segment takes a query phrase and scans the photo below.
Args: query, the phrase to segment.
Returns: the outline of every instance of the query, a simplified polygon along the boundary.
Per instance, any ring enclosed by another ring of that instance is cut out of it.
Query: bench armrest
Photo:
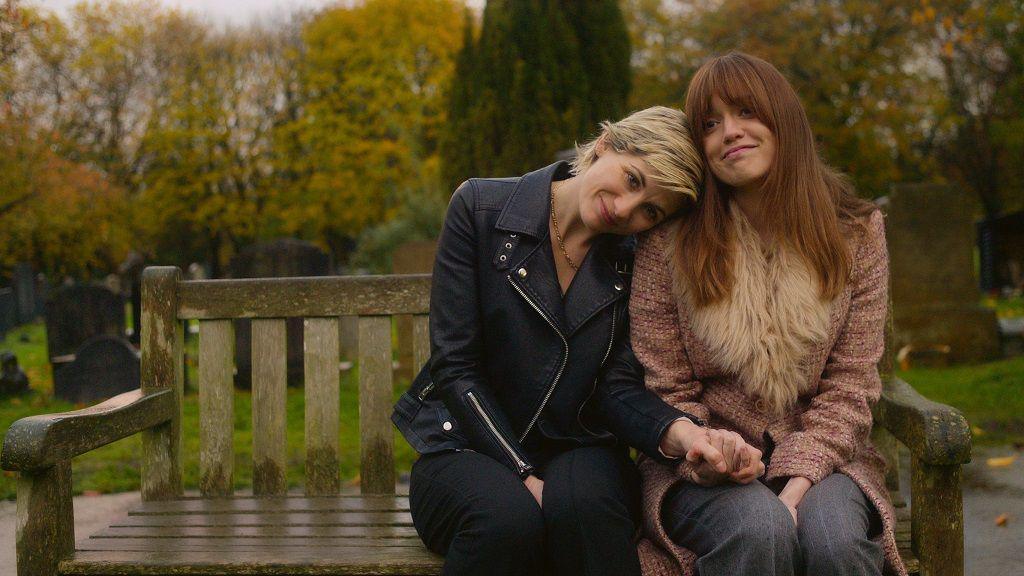
[[[957,409],[929,400],[900,378],[893,378],[887,384],[874,411],[874,418],[897,439],[907,447],[913,455],[924,463],[934,465],[958,465],[970,462],[971,446],[971,434],[966,419]]]
[[[130,436],[171,419],[175,408],[173,390],[166,390],[144,395],[140,388],[119,395],[91,407],[62,413],[30,416],[18,420],[11,425],[4,439],[0,465],[4,470],[23,471],[43,469],[123,438]]]

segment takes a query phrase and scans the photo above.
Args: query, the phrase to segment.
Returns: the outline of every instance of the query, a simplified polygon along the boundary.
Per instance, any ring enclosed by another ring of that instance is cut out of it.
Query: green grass
[[[29,377],[33,391],[30,396],[0,400],[0,436],[6,433],[8,427],[17,419],[32,415],[73,410],[80,407],[62,401],[49,399],[53,381],[46,360],[44,331],[40,323],[13,330],[0,346],[15,352]],[[141,440],[137,434],[74,459],[72,465],[73,488],[76,494],[89,490],[104,493],[139,489]],[[348,370],[342,376],[340,390],[340,431],[339,436],[342,481],[350,482],[357,478],[359,464],[358,413],[358,377],[355,370]],[[304,396],[301,389],[289,389],[287,397],[287,428],[286,437],[287,479],[291,487],[302,487],[304,475]],[[252,457],[251,393],[238,391],[235,395],[234,412],[235,488],[240,491],[251,487]],[[183,407],[183,479],[186,489],[198,488],[199,473],[198,396],[194,391],[187,391]],[[408,471],[414,458],[414,452],[396,432],[395,455],[399,471]],[[16,489],[16,475],[6,471],[0,478],[0,498],[13,499]],[[395,387],[396,398],[407,386],[407,382],[398,382]],[[190,366],[191,382],[195,382],[194,367]],[[30,342],[21,342],[21,334],[26,334]]]
[[[986,445],[1014,443],[1024,443],[1024,356],[982,364],[942,368],[920,368],[899,372],[898,375],[912,385],[918,392],[932,400],[956,407],[964,413],[972,427],[975,443]]]
[[[986,307],[994,309],[998,318],[1015,318],[1024,317],[1024,296],[1008,297],[1002,297],[998,298],[985,296],[982,300],[982,305]]]

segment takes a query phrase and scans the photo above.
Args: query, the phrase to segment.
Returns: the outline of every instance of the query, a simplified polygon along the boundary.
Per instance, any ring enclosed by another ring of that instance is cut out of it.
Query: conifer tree
[[[557,153],[594,132],[598,121],[622,115],[629,89],[629,41],[623,17],[615,0],[586,1],[550,0],[489,0],[485,6],[479,39],[473,41],[467,35],[449,96],[449,122],[442,153],[447,183],[453,187],[469,176],[505,176],[518,174],[551,162]]]

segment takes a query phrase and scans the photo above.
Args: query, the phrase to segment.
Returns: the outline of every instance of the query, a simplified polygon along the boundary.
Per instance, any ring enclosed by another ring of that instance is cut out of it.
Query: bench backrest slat
[[[417,370],[426,364],[430,356],[429,317],[429,315],[415,315],[413,318],[413,355],[415,366]]]
[[[286,470],[286,412],[287,380],[286,323],[283,318],[259,319],[252,320],[252,373],[253,493],[258,496],[263,495],[273,496],[287,494]]]
[[[341,493],[340,408],[342,320],[352,316],[358,326],[358,353],[348,360],[357,360],[360,458],[360,489],[363,494],[394,494],[395,488],[394,430],[389,419],[394,396],[392,317],[410,314],[412,322],[399,325],[401,362],[414,364],[403,374],[414,374],[430,358],[429,311],[431,277],[427,274],[409,275],[183,281],[177,267],[150,267],[144,272],[143,289],[142,373],[144,393],[172,387],[176,392],[178,411],[172,421],[143,433],[142,492],[145,501],[173,499],[182,496],[181,414],[184,379],[183,327],[186,321],[199,320],[198,379],[200,423],[200,494],[209,498],[231,496],[236,478],[234,437],[234,379],[235,347],[234,320],[251,318],[252,430],[252,487],[254,495],[274,496],[287,494],[287,318],[303,318],[304,364],[305,492],[309,497]],[[412,337],[403,331],[411,325]]]
[[[422,314],[429,310],[430,275],[412,275],[408,276],[372,276],[245,279],[192,281],[179,283],[178,317],[182,319],[238,318],[335,317],[345,315],[366,315]]]
[[[339,451],[339,324],[338,318],[307,318],[304,322],[305,423],[305,491],[308,496],[334,495],[339,493],[340,484]]]
[[[234,413],[233,361],[234,333],[231,320],[202,320],[199,325],[199,352],[198,356],[199,402],[200,419],[199,424],[200,448],[200,490],[203,495],[214,497],[231,495],[233,490],[233,466],[234,460],[233,437]]]
[[[393,433],[389,415],[391,411],[393,385],[392,380],[391,322],[390,316],[360,316],[359,321],[359,409],[360,431],[360,470],[361,490],[363,494],[393,494],[395,490],[395,475],[393,451]]]

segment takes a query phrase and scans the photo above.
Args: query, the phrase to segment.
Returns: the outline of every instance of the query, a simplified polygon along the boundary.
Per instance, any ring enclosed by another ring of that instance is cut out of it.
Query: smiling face
[[[710,111],[701,128],[703,132],[703,147],[711,172],[721,182],[741,192],[755,191],[773,165],[776,153],[776,139],[770,129],[760,120],[752,109],[738,103],[730,104],[713,95]]]
[[[596,234],[610,233],[622,235],[629,235],[645,231],[676,213],[683,206],[684,198],[679,194],[664,190],[655,179],[655,171],[640,157],[632,154],[617,152],[598,143],[598,156],[581,176],[579,193],[580,215],[585,226]]]

